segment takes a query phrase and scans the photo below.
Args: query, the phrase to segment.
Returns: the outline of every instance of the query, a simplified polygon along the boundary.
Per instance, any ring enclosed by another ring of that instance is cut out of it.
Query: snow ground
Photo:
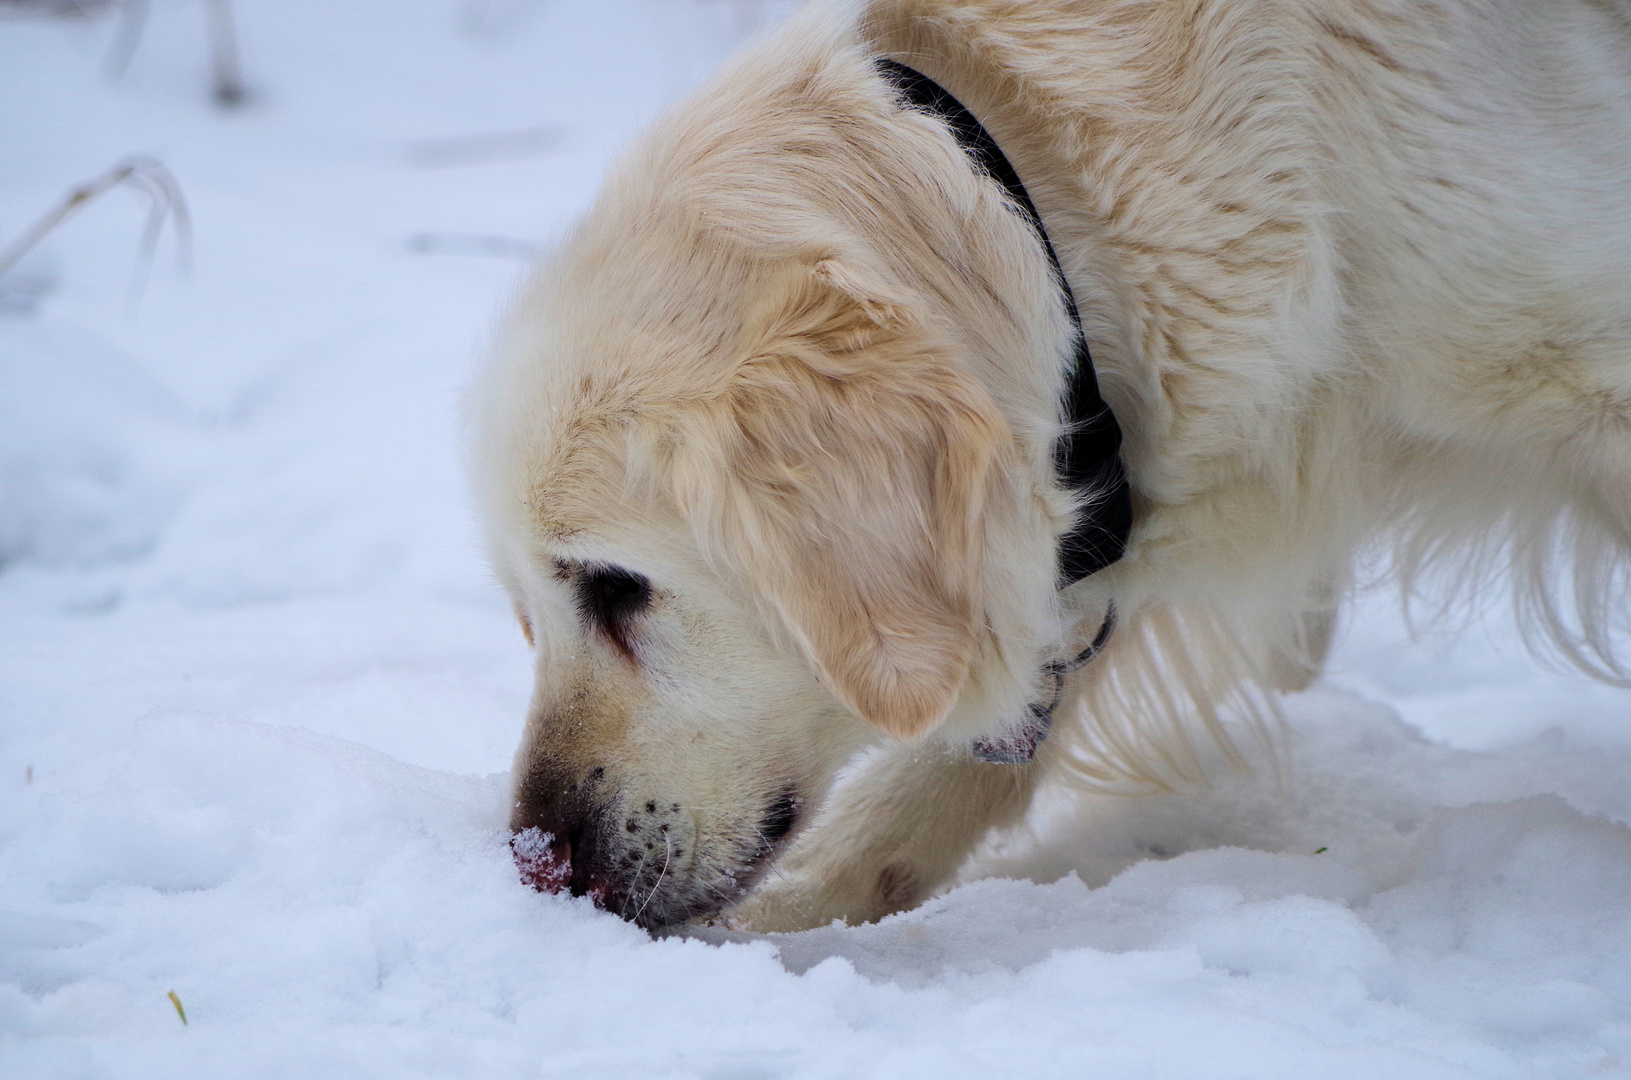
[[[0,20],[0,245],[73,184],[134,151],[158,155],[184,184],[197,232],[191,279],[170,275],[167,244],[135,316],[125,297],[142,207],[118,191],[79,214],[0,285],[0,1077],[932,1077],[1631,1077],[1631,696],[1536,669],[1498,617],[1410,646],[1386,597],[1366,603],[1351,621],[1329,680],[1288,703],[1294,724],[1283,773],[1223,774],[1210,790],[1042,812],[1039,843],[992,845],[964,887],[881,925],[754,940],[726,934],[656,940],[578,901],[536,895],[518,884],[501,835],[504,774],[528,691],[528,658],[505,605],[485,574],[459,483],[455,397],[524,263],[502,253],[548,242],[587,200],[609,152],[727,52],[760,10],[748,0],[286,0],[237,4],[252,101],[231,115],[209,106],[197,0],[157,3],[128,73],[105,77],[108,21]]]

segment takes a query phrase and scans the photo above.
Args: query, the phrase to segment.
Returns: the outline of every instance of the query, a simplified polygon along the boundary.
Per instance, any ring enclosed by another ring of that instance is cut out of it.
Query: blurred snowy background
[[[1328,680],[1291,701],[1284,769],[1220,774],[1212,789],[1144,799],[1044,800],[1034,831],[990,846],[962,888],[882,925],[777,938],[652,939],[579,901],[536,895],[519,885],[503,844],[503,793],[531,677],[523,642],[483,563],[461,489],[456,397],[532,254],[562,232],[618,145],[789,4],[745,0],[0,0],[0,256],[72,188],[139,154],[158,163],[85,205],[0,277],[0,1077],[42,1077],[902,1077],[1631,1077],[1631,695],[1540,670],[1522,654],[1498,604],[1411,643],[1392,596],[1369,597],[1349,621]],[[150,270],[139,256],[160,165],[184,192],[187,218],[163,220]],[[179,224],[191,224],[190,270],[177,274]]]

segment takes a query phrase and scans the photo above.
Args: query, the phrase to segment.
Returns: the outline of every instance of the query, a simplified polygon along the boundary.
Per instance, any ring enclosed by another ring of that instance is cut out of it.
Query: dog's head
[[[1064,340],[1056,299],[1019,224],[982,188],[953,144],[901,109],[861,59],[838,60],[829,83],[786,89],[783,71],[711,111],[699,104],[615,172],[597,205],[531,287],[473,401],[475,480],[496,566],[537,655],[536,688],[517,760],[511,821],[521,868],[536,885],[593,895],[607,908],[652,928],[716,911],[737,899],[820,803],[837,771],[858,750],[879,739],[963,741],[999,730],[1037,693],[1037,659],[1059,636],[1052,597],[1055,537],[1070,508],[1052,483],[1053,388],[1047,368],[1004,376],[1004,353]],[[834,118],[904,128],[868,148]],[[867,215],[900,198],[925,200],[902,215]]]

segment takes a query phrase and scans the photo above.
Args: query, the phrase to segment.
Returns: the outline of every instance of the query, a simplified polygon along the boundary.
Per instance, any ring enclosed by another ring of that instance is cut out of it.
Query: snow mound
[[[1091,889],[1074,873],[1046,885],[1020,879],[979,879],[882,924],[756,939],[714,931],[656,940],[578,900],[536,894],[518,882],[501,826],[505,779],[417,768],[359,744],[295,728],[188,713],[136,719],[123,734],[4,794],[0,859],[0,1024],[7,1075],[440,1075],[755,1076],[1214,1075],[1376,1077],[1623,1075],[1631,1034],[1631,828],[1575,809],[1555,794],[1441,807],[1419,793],[1407,828],[1380,827],[1399,791],[1383,787],[1350,818],[1326,815],[1324,852],[1212,847],[1138,862]],[[1297,747],[1280,781],[1265,773],[1234,782],[1257,793],[1257,824],[1281,836],[1300,835],[1305,796],[1297,779],[1374,764],[1350,745],[1392,736],[1429,764],[1442,750],[1410,738],[1382,708],[1335,723],[1323,748]],[[1211,793],[1118,805],[1122,838],[1191,836],[1205,841]],[[189,1013],[182,1027],[165,994],[174,989]],[[1053,860],[1074,849],[1068,839],[1046,838]],[[1424,773],[1437,780],[1473,763],[1461,760]]]

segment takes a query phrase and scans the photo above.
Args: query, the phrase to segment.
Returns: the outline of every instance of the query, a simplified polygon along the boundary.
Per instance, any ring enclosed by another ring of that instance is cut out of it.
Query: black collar
[[[878,59],[877,67],[909,103],[943,121],[977,168],[1005,188],[1012,208],[1028,222],[1042,244],[1065,305],[1074,333],[1074,357],[1063,404],[1066,426],[1056,449],[1056,463],[1067,485],[1084,498],[1073,528],[1060,539],[1060,586],[1067,586],[1119,560],[1124,552],[1132,519],[1128,480],[1120,457],[1121,431],[1110,407],[1102,400],[1075,298],[1039,214],[1015,170],[981,123],[941,86],[914,69],[891,59]]]
[[[1041,218],[1019,176],[983,125],[943,87],[914,69],[888,58],[875,61],[882,75],[898,89],[907,102],[945,123],[976,169],[999,183],[1008,195],[1011,208],[1025,219],[1040,241],[1065,304],[1074,335],[1072,364],[1063,403],[1065,428],[1055,449],[1055,462],[1066,484],[1082,498],[1073,528],[1061,537],[1058,552],[1061,589],[1119,560],[1124,553],[1132,521],[1129,485],[1120,455],[1121,431],[1112,411],[1102,399],[1074,295]],[[1113,605],[1093,642],[1074,658],[1048,664],[1044,673],[1052,678],[1055,689],[1050,703],[1030,705],[1027,721],[1007,738],[976,740],[974,755],[997,763],[1029,762],[1050,729],[1064,675],[1090,661],[1107,642],[1116,621]]]

